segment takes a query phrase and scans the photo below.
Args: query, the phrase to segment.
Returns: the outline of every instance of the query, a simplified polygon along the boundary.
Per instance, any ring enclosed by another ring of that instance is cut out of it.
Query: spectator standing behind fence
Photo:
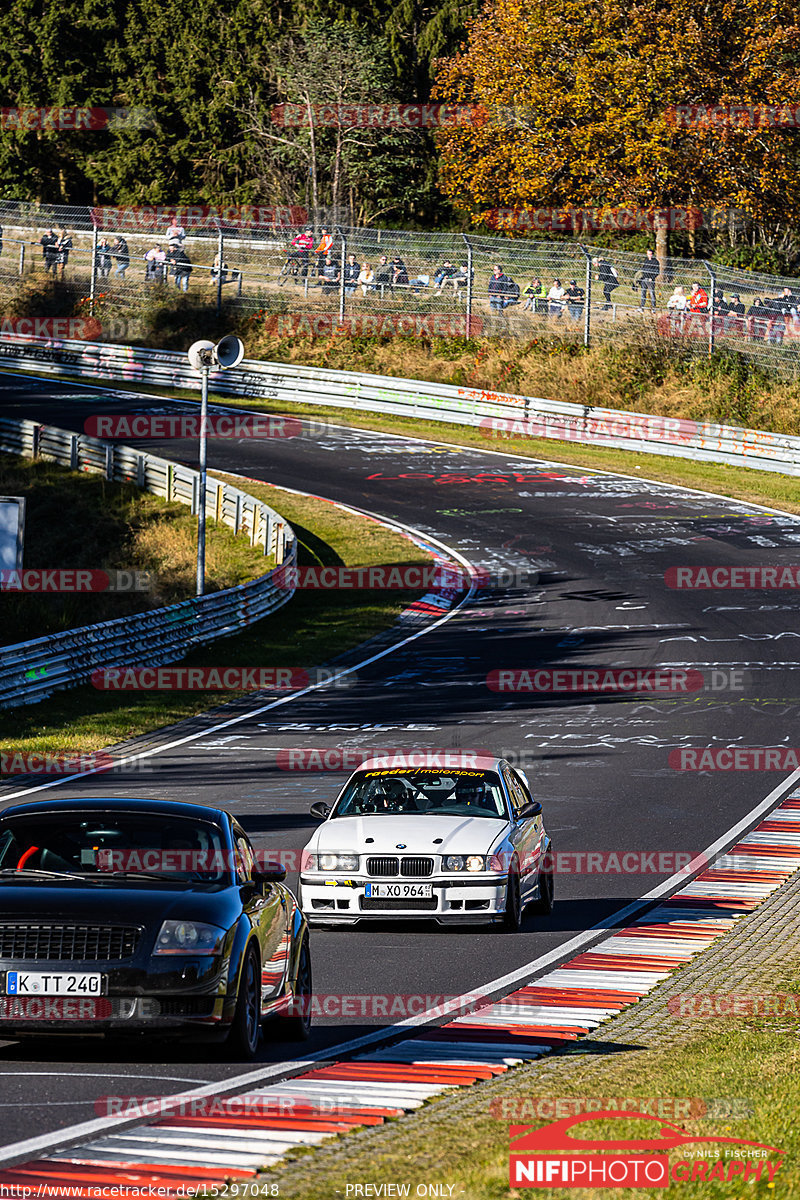
[[[115,277],[125,278],[125,273],[130,264],[130,254],[126,239],[120,234],[111,248],[111,252],[116,262]]]
[[[656,258],[652,249],[647,249],[645,258],[641,263],[638,270],[640,295],[640,304],[639,311],[643,312],[646,306],[647,295],[651,298],[651,308],[654,312],[656,308],[655,283],[660,273],[661,269],[659,260]]]
[[[145,276],[146,280],[164,280],[167,256],[159,244],[149,250],[145,256],[146,271]]]
[[[110,273],[111,269],[111,259],[110,252],[111,248],[107,238],[104,237],[97,245],[96,258],[96,270],[99,278],[106,279]]]
[[[183,248],[186,236],[184,228],[178,222],[176,216],[173,216],[167,229],[166,236],[168,250]]]
[[[551,287],[547,294],[548,306],[549,315],[560,318],[563,312],[566,293],[559,278],[555,278]]]
[[[355,292],[357,287],[361,268],[354,255],[350,254],[347,258],[344,271],[344,285],[346,294],[351,295]]]
[[[689,299],[689,311],[693,313],[708,313],[709,303],[708,295],[704,288],[697,282],[693,282],[691,292]]]
[[[323,293],[329,293],[337,289],[340,277],[339,267],[330,254],[328,254],[325,259],[321,274]]]
[[[291,251],[288,256],[288,262],[297,261],[300,277],[307,278],[310,262],[310,256],[314,246],[313,232],[311,228],[307,228],[292,239],[291,246]]]
[[[374,272],[369,263],[365,262],[360,271],[357,282],[361,287],[363,296],[366,297],[369,291],[375,291],[375,285],[376,277]]]
[[[504,273],[501,265],[497,264],[493,267],[493,272],[488,284],[488,292],[491,311],[502,312],[510,305],[518,303],[519,293],[518,285],[508,276]]]
[[[539,277],[534,277],[524,292],[526,299],[523,310],[530,310],[536,312],[541,312],[541,303],[545,296],[544,287]]]
[[[603,312],[609,310],[611,306],[612,292],[620,286],[618,274],[615,267],[602,257],[594,257],[593,262],[596,269],[596,280],[602,284],[605,303],[602,307]]]
[[[219,280],[222,285],[227,284],[229,268],[227,263],[223,260],[221,255],[217,253],[213,261],[210,273],[210,280],[214,285]]]
[[[387,256],[381,255],[375,274],[375,284],[392,292],[393,268],[388,261]]]
[[[738,294],[732,294],[731,299],[728,305],[728,310],[724,322],[724,327],[726,332],[734,331],[741,332],[744,328],[744,322],[745,308]]]
[[[55,274],[56,268],[57,253],[56,246],[58,238],[51,226],[39,240],[41,246],[45,272],[49,273],[51,268]]]
[[[58,236],[55,248],[56,252],[56,263],[54,269],[54,274],[58,274],[58,268],[60,268],[60,277],[63,282],[65,272],[69,257],[69,252],[73,248],[73,244],[70,234],[62,227],[57,227],[56,232]]]
[[[330,253],[334,240],[333,235],[329,233],[327,229],[323,227],[321,231],[320,241],[314,252],[317,254],[317,275],[321,278],[326,262],[326,258]]]
[[[189,279],[193,269],[189,258],[185,250],[181,246],[172,251],[171,257],[175,282],[175,286],[184,292],[188,291]]]
[[[566,290],[565,297],[567,304],[567,310],[571,318],[575,320],[579,319],[583,311],[585,295],[584,290],[578,286],[577,281],[573,279],[569,281],[569,286]]]

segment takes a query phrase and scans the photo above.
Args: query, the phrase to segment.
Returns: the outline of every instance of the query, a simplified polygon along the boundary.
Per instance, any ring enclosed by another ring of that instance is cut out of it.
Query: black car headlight
[[[332,873],[339,872],[350,872],[357,871],[359,867],[359,855],[351,853],[319,853],[315,854],[309,854],[305,866],[309,871],[320,871]]]
[[[222,952],[226,934],[226,930],[211,924],[193,921],[165,920],[158,935],[153,953],[157,955],[216,955]]]

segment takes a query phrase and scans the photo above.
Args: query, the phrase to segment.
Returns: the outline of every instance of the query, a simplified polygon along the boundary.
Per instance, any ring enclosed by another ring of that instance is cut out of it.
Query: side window
[[[503,778],[506,784],[509,794],[513,813],[517,816],[521,810],[528,802],[528,798],[524,789],[521,783],[513,772],[507,768],[503,768]]]
[[[235,869],[238,882],[244,883],[252,880],[254,861],[254,856],[248,840],[243,833],[237,831],[235,839]]]

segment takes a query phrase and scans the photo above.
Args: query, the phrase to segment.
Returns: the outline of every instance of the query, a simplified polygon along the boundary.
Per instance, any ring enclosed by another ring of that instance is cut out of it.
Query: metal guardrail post
[[[96,285],[97,261],[98,233],[98,228],[96,224],[93,227],[91,259],[91,269],[90,286],[89,309],[90,315],[94,317],[95,307]]]
[[[709,303],[709,330],[708,353],[710,358],[713,355],[715,347],[715,321],[714,323],[715,311],[716,277],[715,273],[708,263],[704,261],[704,266],[711,280],[711,285]]]
[[[341,239],[340,277],[339,286],[339,324],[343,323],[345,312],[345,272],[346,262],[347,240],[346,235],[338,225],[334,227]]]
[[[591,275],[592,263],[591,256],[583,244],[579,244],[581,250],[585,256],[586,260],[586,277],[584,323],[584,346],[588,349],[590,345],[591,313],[591,285],[592,279]]]
[[[466,296],[466,325],[467,337],[471,336],[472,328],[473,286],[473,250],[472,245],[468,237],[463,232],[461,235],[467,250],[467,273]]]

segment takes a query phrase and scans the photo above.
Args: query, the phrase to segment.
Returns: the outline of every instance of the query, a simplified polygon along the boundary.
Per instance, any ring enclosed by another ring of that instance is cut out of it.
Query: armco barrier
[[[284,605],[293,593],[273,582],[276,569],[243,585],[138,614],[0,648],[0,708],[36,702],[57,691],[87,682],[96,669],[118,666],[154,666],[179,661],[194,647],[235,633]],[[146,490],[197,508],[199,475],[195,470],[138,451],[29,421],[1,420],[0,425],[0,451],[46,458],[76,469],[97,472],[114,481],[133,482]],[[296,562],[296,540],[290,525],[271,508],[237,489],[209,478],[207,512],[236,530],[247,529],[253,544],[260,544],[284,566]]]
[[[509,424],[508,432],[657,454],[793,474],[800,474],[800,438],[743,428],[667,418],[477,389],[301,366],[244,360],[241,366],[213,376],[211,385],[217,394],[354,409],[484,427],[488,445],[502,446],[502,428],[493,431],[492,422]],[[197,390],[200,382],[183,354],[100,343],[15,338],[0,334],[0,365],[41,372]]]

